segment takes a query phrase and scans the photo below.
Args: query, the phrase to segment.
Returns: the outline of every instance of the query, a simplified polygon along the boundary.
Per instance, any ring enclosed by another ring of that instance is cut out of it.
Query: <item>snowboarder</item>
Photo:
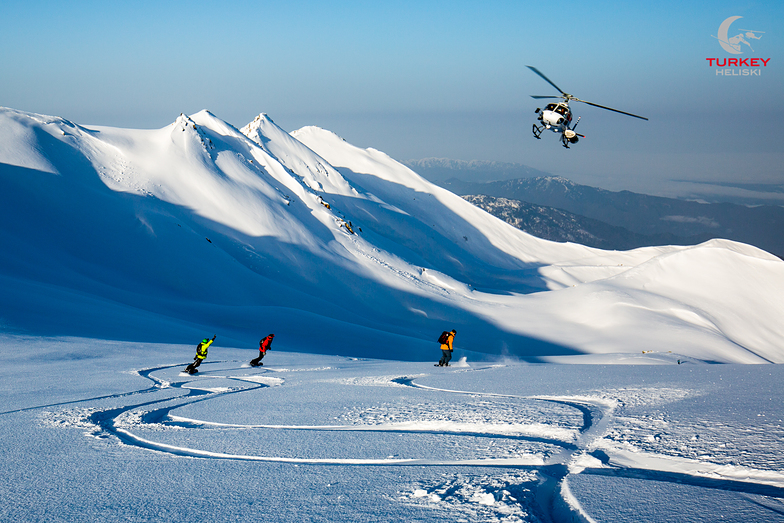
[[[444,331],[441,335],[438,340],[441,344],[442,356],[438,364],[435,364],[435,366],[449,366],[449,362],[452,357],[453,345],[453,341],[457,331],[453,329],[451,332]]]
[[[250,365],[255,367],[258,366],[263,366],[263,363],[261,361],[264,357],[267,351],[271,349],[271,344],[275,335],[274,334],[270,334],[259,341],[259,350],[260,352],[258,357],[250,361]]]
[[[202,361],[207,358],[208,351],[208,347],[213,343],[216,338],[215,334],[212,339],[204,338],[197,346],[196,351],[196,355],[194,358],[194,362],[188,365],[185,370],[188,374],[194,374],[198,372],[197,367],[199,367]]]

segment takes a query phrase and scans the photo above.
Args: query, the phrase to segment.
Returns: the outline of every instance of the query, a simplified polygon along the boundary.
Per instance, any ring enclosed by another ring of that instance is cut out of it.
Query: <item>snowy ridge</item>
[[[289,170],[302,178],[303,182],[314,191],[356,197],[360,196],[333,167],[278,126],[265,114],[261,114],[250,123],[241,129],[242,133],[255,142],[264,150],[274,157]]]
[[[448,327],[458,329],[457,347],[468,354],[507,355],[529,358],[670,350],[692,361],[763,363],[784,361],[784,262],[756,248],[719,239],[692,247],[658,247],[619,252],[540,240],[523,233],[430,182],[380,151],[355,147],[329,131],[309,126],[288,134],[263,113],[240,130],[206,111],[180,117],[159,131],[78,126],[64,119],[0,108],[0,188],[7,199],[0,234],[12,253],[0,263],[0,279],[7,296],[0,308],[0,325],[13,332],[90,335],[135,339],[176,339],[208,329],[241,344],[254,344],[259,330],[280,332],[279,341],[294,350],[336,352],[359,356],[381,350],[400,358],[419,359],[433,345],[433,335]]]

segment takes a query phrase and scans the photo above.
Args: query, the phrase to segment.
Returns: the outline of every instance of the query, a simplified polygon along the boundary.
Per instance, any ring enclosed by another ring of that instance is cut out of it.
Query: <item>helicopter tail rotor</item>
[[[585,138],[585,136],[581,134],[577,133],[572,129],[568,129],[564,131],[563,136],[565,140],[567,140],[572,143],[577,143],[579,140],[578,136],[579,137]]]

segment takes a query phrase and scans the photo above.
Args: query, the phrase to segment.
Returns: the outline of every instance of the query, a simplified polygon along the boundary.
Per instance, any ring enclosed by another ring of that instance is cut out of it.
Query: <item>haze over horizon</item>
[[[554,8],[506,1],[482,5],[466,2],[339,3],[303,2],[294,5],[236,2],[216,8],[205,3],[159,3],[109,4],[87,1],[64,4],[48,1],[31,3],[12,0],[0,6],[0,65],[5,73],[0,89],[0,106],[58,116],[80,123],[128,128],[161,128],[173,122],[179,113],[192,114],[206,108],[239,128],[263,111],[289,131],[311,124],[330,130],[359,146],[379,149],[400,160],[434,157],[513,162],[598,187],[680,197],[748,191],[780,203],[784,158],[780,145],[784,137],[777,123],[784,113],[780,94],[784,76],[778,63],[783,43],[776,31],[784,19],[781,3],[740,4],[722,1],[708,7],[695,1],[639,6],[568,2]],[[572,104],[586,138],[567,152],[552,132],[535,141],[530,131],[539,102],[529,96],[557,94],[553,88],[524,66],[535,65],[564,90],[586,100],[648,117],[648,123],[578,103]],[[729,56],[713,37],[724,19],[742,16],[731,28],[760,31],[762,36],[738,56],[771,58],[760,76],[730,77],[717,75],[705,58]]]

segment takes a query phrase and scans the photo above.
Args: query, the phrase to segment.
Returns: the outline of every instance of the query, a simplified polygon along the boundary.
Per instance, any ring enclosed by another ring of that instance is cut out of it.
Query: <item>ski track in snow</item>
[[[293,425],[220,423],[172,415],[173,410],[226,395],[285,385],[285,379],[269,375],[298,371],[324,371],[331,367],[307,369],[263,369],[265,375],[200,374],[193,376],[180,373],[181,381],[167,381],[154,374],[182,366],[177,364],[134,371],[153,385],[137,391],[14,410],[2,414],[110,399],[129,398],[168,391],[166,397],[109,409],[82,407],[58,411],[44,411],[40,418],[45,426],[83,429],[86,435],[101,439],[116,437],[122,444],[181,457],[299,464],[361,466],[475,467],[505,469],[496,475],[471,476],[442,474],[442,480],[419,486],[397,498],[401,503],[444,503],[459,514],[468,505],[494,507],[493,516],[508,521],[523,521],[527,510],[535,506],[537,517],[546,521],[593,521],[569,490],[568,477],[579,473],[668,482],[784,499],[784,475],[775,471],[727,466],[659,453],[621,450],[616,444],[618,431],[613,422],[628,419],[614,414],[619,402],[611,397],[624,391],[607,391],[601,396],[522,396],[431,387],[417,382],[427,374],[411,376],[367,376],[329,381],[346,386],[394,387],[431,393],[462,395],[481,400],[472,412],[450,413],[444,405],[425,403],[394,411],[395,405],[384,404],[357,412],[349,410],[341,419],[347,423],[340,425]],[[493,445],[513,445],[517,440],[556,449],[538,453],[509,451],[513,456],[472,459],[384,458],[310,458],[238,454],[166,444],[136,434],[141,431],[204,430],[248,430],[347,431],[472,436],[490,439]],[[684,396],[685,391],[637,391],[631,401],[644,402],[646,392],[655,398]],[[236,383],[233,387],[200,387],[198,382],[218,379]],[[569,428],[569,412],[582,422],[576,430]],[[510,424],[512,418],[526,422]],[[534,421],[537,415],[548,423]],[[215,361],[204,367],[227,362]]]

